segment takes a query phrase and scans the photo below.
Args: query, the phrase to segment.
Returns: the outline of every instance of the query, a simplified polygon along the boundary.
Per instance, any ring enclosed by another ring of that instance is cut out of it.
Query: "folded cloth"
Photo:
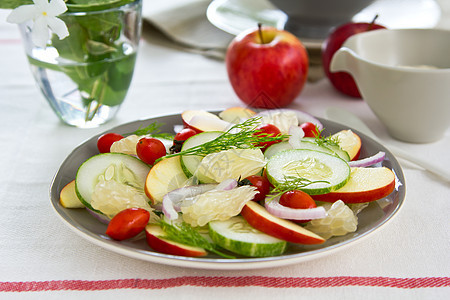
[[[200,53],[205,55],[223,59],[228,45],[234,36],[219,29],[210,23],[206,16],[207,9],[211,1],[205,0],[173,0],[169,1],[144,1],[143,8],[143,19],[158,29],[170,39],[184,47],[189,51]]]

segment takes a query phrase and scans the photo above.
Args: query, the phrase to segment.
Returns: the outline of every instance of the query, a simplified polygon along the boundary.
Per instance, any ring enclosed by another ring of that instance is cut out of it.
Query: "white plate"
[[[207,10],[207,18],[213,25],[222,30],[231,34],[236,35],[243,31],[256,27],[257,22],[284,30],[288,17],[285,13],[275,7],[267,0],[213,0]],[[354,16],[353,22],[369,22],[378,14],[377,22],[391,29],[398,28],[431,28],[437,25],[441,16],[441,10],[438,4],[433,0],[378,0]],[[302,42],[308,49],[320,49],[323,40],[306,38],[299,36]]]
[[[69,182],[74,179],[78,168],[86,159],[98,153],[96,142],[99,135],[95,136],[78,146],[65,160],[57,172],[50,186],[50,200],[57,214],[67,226],[83,238],[103,248],[130,257],[151,262],[176,266],[193,268],[230,270],[235,269],[254,269],[281,266],[302,262],[332,254],[349,246],[353,245],[374,233],[394,217],[399,210],[405,198],[405,189],[403,173],[399,164],[392,154],[384,147],[368,137],[355,130],[361,137],[362,141],[361,157],[365,157],[376,153],[381,150],[387,153],[386,160],[382,163],[387,167],[393,169],[398,179],[398,183],[394,192],[386,198],[378,202],[373,202],[358,215],[359,221],[358,230],[342,237],[333,237],[321,245],[307,246],[290,244],[285,254],[279,256],[264,258],[248,258],[224,259],[211,254],[201,258],[193,258],[170,255],[155,252],[147,245],[145,240],[116,242],[105,235],[106,225],[99,222],[85,209],[66,209],[59,204],[59,195],[62,188]],[[128,123],[114,128],[109,131],[124,134],[130,133],[155,121],[165,124],[160,128],[165,132],[173,132],[173,125],[183,124],[180,115],[170,115]],[[325,127],[324,134],[330,134],[346,128],[334,122],[320,119]]]

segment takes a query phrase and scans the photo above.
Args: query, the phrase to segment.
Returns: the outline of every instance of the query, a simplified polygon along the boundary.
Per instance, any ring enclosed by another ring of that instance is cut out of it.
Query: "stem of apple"
[[[260,23],[258,23],[258,31],[261,42],[261,44],[264,44],[263,36],[262,31],[262,24]]]
[[[375,23],[376,19],[380,16],[377,14],[376,14],[372,21],[368,26],[367,31],[370,31]]]

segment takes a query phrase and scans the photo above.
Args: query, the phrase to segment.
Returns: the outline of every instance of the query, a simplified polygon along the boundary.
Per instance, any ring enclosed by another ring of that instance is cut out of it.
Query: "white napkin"
[[[223,31],[217,28],[209,22],[206,16],[206,11],[211,1],[207,0],[174,0],[168,1],[155,0],[151,1],[144,1],[143,8],[143,18],[158,29],[173,41],[185,47],[187,51],[196,52],[205,55],[223,59],[227,46],[234,36]]]

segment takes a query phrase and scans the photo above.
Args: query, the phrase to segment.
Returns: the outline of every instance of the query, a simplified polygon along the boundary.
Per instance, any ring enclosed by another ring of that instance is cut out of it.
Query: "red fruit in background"
[[[373,22],[371,23],[346,23],[334,29],[322,45],[322,62],[325,74],[336,89],[341,92],[352,97],[361,98],[361,96],[356,84],[352,76],[345,72],[339,72],[331,73],[329,69],[331,60],[334,54],[344,43],[350,36],[363,32],[380,29],[386,29],[386,27]]]
[[[309,65],[309,58],[305,48],[298,38],[289,32],[271,27],[261,27],[257,29],[241,33],[229,45],[226,55],[226,66],[230,82],[237,96],[245,103],[250,106],[260,108],[280,108],[289,105],[300,94],[306,81]]]

